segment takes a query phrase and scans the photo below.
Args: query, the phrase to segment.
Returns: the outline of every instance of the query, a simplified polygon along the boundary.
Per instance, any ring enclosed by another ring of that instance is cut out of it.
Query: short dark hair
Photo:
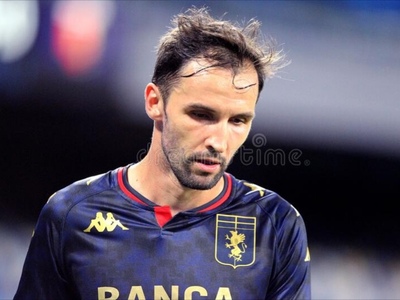
[[[263,87],[265,79],[273,77],[279,69],[286,65],[282,51],[275,48],[275,42],[271,39],[267,40],[261,33],[261,22],[251,18],[244,26],[224,20],[211,17],[206,7],[198,8],[192,7],[185,12],[177,15],[172,20],[172,27],[161,38],[157,50],[157,57],[152,82],[158,86],[164,99],[167,100],[172,86],[180,80],[182,74],[180,72],[187,63],[195,59],[205,59],[225,68],[230,68],[235,72],[246,64],[251,63],[257,71],[259,83],[259,95]]]

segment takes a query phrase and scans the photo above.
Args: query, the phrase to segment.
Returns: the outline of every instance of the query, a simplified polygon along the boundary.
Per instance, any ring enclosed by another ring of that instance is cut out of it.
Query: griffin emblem
[[[245,237],[246,236],[242,233],[238,233],[235,229],[230,231],[231,235],[230,237],[227,233],[225,236],[225,239],[230,241],[228,242],[224,245],[228,248],[232,250],[230,250],[229,258],[233,257],[235,261],[241,261],[242,255],[243,252],[244,254],[247,247],[248,246],[244,243]]]

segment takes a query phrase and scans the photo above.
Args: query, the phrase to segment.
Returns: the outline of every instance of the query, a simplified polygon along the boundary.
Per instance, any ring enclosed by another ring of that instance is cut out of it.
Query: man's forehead
[[[226,78],[227,76],[231,77],[231,81],[233,86],[238,90],[246,90],[251,87],[255,87],[258,86],[258,76],[256,71],[253,65],[248,64],[240,68],[234,73],[232,69],[226,67],[226,65],[208,61],[206,60],[192,60],[182,69],[181,77],[184,78],[203,76],[210,75],[221,76]]]

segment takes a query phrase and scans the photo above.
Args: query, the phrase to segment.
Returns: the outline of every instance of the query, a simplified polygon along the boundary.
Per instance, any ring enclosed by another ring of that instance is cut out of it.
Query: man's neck
[[[203,205],[211,201],[219,195],[223,189],[224,185],[224,181],[223,176],[214,187],[208,190],[197,190],[184,187],[181,185],[171,170],[167,171],[156,165],[152,165],[150,157],[146,157],[140,162],[131,166],[128,170],[128,181],[131,186],[144,197],[158,205],[163,206],[169,206],[171,210],[172,216],[182,211],[186,211]]]

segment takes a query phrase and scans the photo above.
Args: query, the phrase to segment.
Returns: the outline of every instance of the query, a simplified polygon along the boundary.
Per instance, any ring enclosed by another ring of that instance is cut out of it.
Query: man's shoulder
[[[47,201],[43,209],[45,211],[51,211],[52,214],[64,214],[74,206],[87,199],[89,199],[96,195],[100,194],[105,191],[112,189],[116,184],[115,174],[116,170],[108,171],[108,172],[85,178],[76,181],[60,189],[51,195]]]
[[[252,201],[263,201],[282,200],[286,201],[276,192],[272,190],[251,181],[243,179],[239,179],[231,175],[232,179],[236,198],[249,199]]]
[[[265,213],[276,216],[277,214],[282,215],[289,213],[293,213],[295,215],[299,214],[295,207],[286,199],[277,192],[273,190],[269,189],[257,184],[250,181],[238,179],[233,177],[235,188],[235,198],[241,202],[245,204],[253,203],[262,209]]]

